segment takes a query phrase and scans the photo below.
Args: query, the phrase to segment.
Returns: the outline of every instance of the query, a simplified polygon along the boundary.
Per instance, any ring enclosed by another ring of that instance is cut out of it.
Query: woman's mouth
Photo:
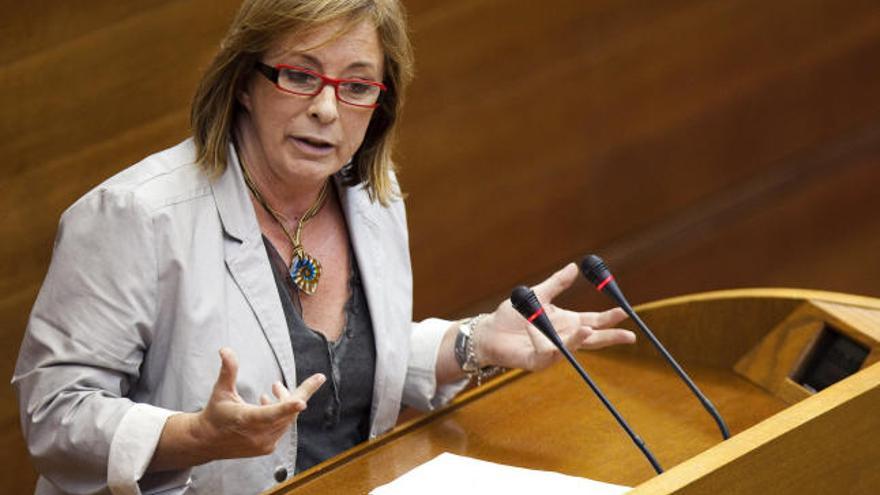
[[[309,136],[293,136],[292,139],[299,150],[308,155],[323,156],[327,155],[333,152],[335,146],[330,142],[320,138]]]

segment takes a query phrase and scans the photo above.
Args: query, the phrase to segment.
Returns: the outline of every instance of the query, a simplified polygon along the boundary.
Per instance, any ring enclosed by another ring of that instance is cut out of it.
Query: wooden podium
[[[446,408],[401,425],[383,436],[322,463],[268,492],[272,494],[364,494],[445,451],[515,466],[553,471],[636,487],[631,494],[880,493],[880,329],[880,299],[813,291],[781,289],[746,289],[693,295],[642,305],[636,310],[721,412],[733,436],[723,443],[716,424],[645,339],[630,348],[578,353],[578,359],[654,453],[666,471],[658,477],[637,449],[566,362],[537,373],[513,371],[462,395]]]

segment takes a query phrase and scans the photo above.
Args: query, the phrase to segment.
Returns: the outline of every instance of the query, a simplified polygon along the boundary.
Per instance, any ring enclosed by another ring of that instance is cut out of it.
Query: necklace
[[[295,232],[291,234],[285,223],[290,221],[282,214],[269,205],[251,178],[243,160],[239,156],[245,181],[252,194],[268,213],[272,216],[282,229],[292,246],[292,257],[289,267],[290,276],[297,288],[308,295],[314,294],[321,276],[322,268],[320,262],[305,251],[301,241],[304,225],[320,211],[326,201],[329,180],[324,183],[315,201],[303,215],[298,219]]]

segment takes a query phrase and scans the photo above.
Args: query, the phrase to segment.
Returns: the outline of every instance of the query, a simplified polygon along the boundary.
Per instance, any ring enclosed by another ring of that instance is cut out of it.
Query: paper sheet
[[[448,453],[444,453],[415,468],[388,484],[375,488],[370,495],[435,495],[483,495],[497,493],[508,495],[532,495],[536,493],[575,494],[617,495],[630,491],[629,487],[621,486],[553,472],[534,470],[498,464]]]

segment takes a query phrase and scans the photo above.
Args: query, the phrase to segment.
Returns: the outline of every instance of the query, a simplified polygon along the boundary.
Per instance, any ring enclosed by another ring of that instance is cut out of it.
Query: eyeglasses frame
[[[342,99],[339,95],[339,85],[352,82],[362,84],[378,87],[381,91],[379,97],[381,98],[383,92],[387,91],[387,86],[379,82],[360,79],[343,78],[341,79],[333,78],[309,69],[300,66],[281,64],[271,66],[257,60],[255,67],[259,72],[275,85],[277,89],[286,93],[304,96],[314,96],[319,94],[327,84],[333,86],[336,99],[341,102],[354,107],[375,109],[380,105],[379,101],[372,104],[359,104],[350,102]],[[321,79],[321,84],[315,92],[311,93],[296,92],[282,87],[279,83],[280,73],[284,69],[291,69],[303,72]]]

